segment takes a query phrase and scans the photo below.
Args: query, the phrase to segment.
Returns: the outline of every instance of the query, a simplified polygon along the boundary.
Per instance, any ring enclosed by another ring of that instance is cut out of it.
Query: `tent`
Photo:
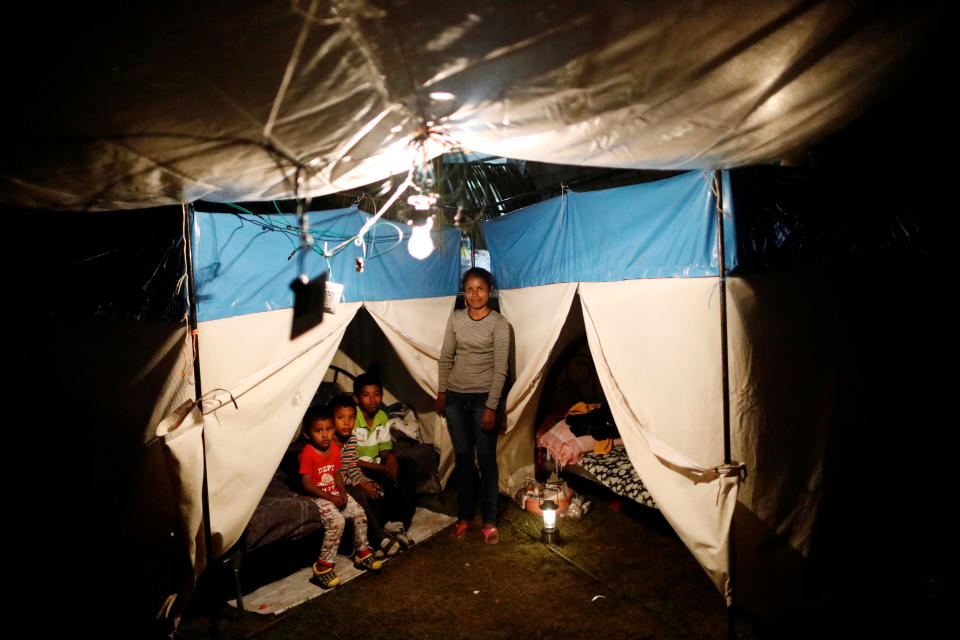
[[[499,446],[502,491],[511,495],[533,472],[533,419],[547,361],[578,289],[593,353],[633,460],[666,515],[720,589],[728,595],[727,534],[736,498],[740,467],[724,463],[721,408],[719,306],[710,297],[717,284],[716,201],[711,176],[696,171],[669,180],[586,194],[571,193],[485,224],[495,277],[501,282],[501,311],[514,323],[516,379],[506,401],[508,429]],[[404,243],[393,224],[329,259],[311,254],[307,272],[324,268],[346,288],[337,311],[305,335],[289,340],[292,294],[289,288],[299,266],[289,259],[293,220],[196,212],[191,219],[197,327],[194,343],[199,404],[188,400],[163,421],[158,431],[173,455],[175,478],[187,479],[179,501],[197,570],[232,546],[239,538],[338,347],[348,324],[363,304],[416,381],[431,398],[436,395],[437,359],[447,317],[453,307],[460,265],[459,233],[452,229],[436,233],[441,250],[422,262],[395,248]],[[321,243],[350,239],[370,216],[353,209],[312,213],[309,228]],[[441,455],[441,473],[448,476],[452,460],[449,441],[434,414],[424,415]],[[203,511],[209,510],[213,549],[204,550]],[[626,297],[637,305],[626,317],[611,310]],[[210,503],[204,505],[200,486],[205,471]],[[363,273],[356,273],[354,263],[362,253],[368,258]],[[732,215],[726,215],[733,249]],[[628,357],[616,362],[614,352]],[[614,316],[627,321],[609,324]]]
[[[691,172],[669,179],[594,192],[570,192],[483,224],[502,311],[514,326],[515,349],[512,385],[506,401],[508,431],[500,440],[501,491],[509,495],[533,473],[534,418],[549,365],[575,300],[597,373],[635,467],[663,513],[722,594],[760,611],[778,610],[800,597],[804,563],[822,541],[833,466],[861,464],[834,443],[840,430],[856,428],[845,412],[861,398],[850,386],[860,364],[851,349],[849,329],[815,310],[820,299],[838,295],[848,281],[822,272],[749,272],[734,277],[742,251],[748,264],[770,256],[757,221],[739,222],[734,205],[738,184],[750,189],[751,179],[732,180],[729,173]],[[293,217],[192,213],[192,233],[198,321],[196,342],[203,403],[185,402],[158,430],[173,454],[175,476],[185,481],[180,505],[197,571],[236,542],[330,362],[358,370],[371,360],[389,361],[388,391],[405,376],[414,382],[428,437],[440,452],[442,476],[448,476],[453,458],[442,422],[429,408],[436,391],[436,363],[446,318],[453,307],[461,263],[457,231],[434,232],[439,250],[423,262],[410,258],[394,225],[378,226],[361,247],[354,244],[330,260],[311,254],[308,271],[327,270],[346,287],[338,310],[306,335],[287,340],[292,311],[289,284],[299,269],[290,256]],[[320,242],[342,242],[370,217],[353,208],[310,213],[311,230]],[[350,337],[361,344],[379,343],[380,352],[341,341],[361,306],[372,320]],[[209,505],[204,508],[201,492],[201,432],[206,438]],[[717,193],[721,194],[726,277],[720,278]],[[722,345],[727,340],[729,424],[725,435]],[[730,580],[731,522],[740,574],[735,587]],[[209,509],[213,550],[203,550],[203,509]],[[357,256],[368,257],[363,274],[353,268]],[[726,295],[726,323],[720,299]]]
[[[727,278],[733,460],[746,463],[747,478],[723,464],[719,372],[719,298],[714,184],[709,174],[694,172],[666,180],[599,192],[567,194],[484,224],[504,310],[516,329],[515,379],[508,400],[511,431],[500,441],[504,492],[531,474],[533,413],[556,338],[576,300],[606,394],[627,434],[630,453],[668,517],[710,575],[726,591],[726,525],[734,518],[739,572],[735,593],[740,603],[749,589],[780,606],[801,595],[796,570],[825,538],[822,513],[830,507],[830,468],[852,463],[837,454],[836,439],[847,431],[859,397],[852,387],[856,331],[843,307],[859,295],[875,302],[867,280],[826,272],[749,274]],[[390,373],[404,372],[406,388],[387,382],[398,398],[429,404],[441,331],[452,304],[461,258],[456,231],[434,232],[439,250],[423,263],[411,258],[389,224],[374,228],[364,247],[351,244],[330,262],[311,254],[308,272],[328,270],[347,286],[339,310],[310,332],[290,342],[290,283],[298,269],[290,257],[295,217],[192,213],[140,215],[122,233],[138,232],[142,245],[122,245],[149,257],[148,275],[161,292],[148,300],[171,300],[187,255],[193,272],[198,320],[196,335],[177,322],[183,310],[168,312],[171,322],[83,323],[66,318],[38,324],[37,343],[67,357],[51,372],[53,388],[71,389],[64,405],[90,406],[91,397],[104,405],[87,437],[90,466],[80,476],[117,527],[141,563],[144,548],[163,566],[142,565],[152,584],[187,593],[202,565],[236,540],[329,362],[361,367],[377,358],[390,360]],[[770,257],[768,239],[788,248],[796,244],[790,207],[765,230],[736,206],[740,171],[722,179],[728,268]],[[310,221],[319,242],[342,242],[370,216],[352,208],[311,213]],[[149,241],[148,228],[165,225],[174,239],[186,232],[193,252]],[[116,292],[114,280],[85,270],[77,281],[76,299],[81,302],[98,280]],[[445,451],[444,430],[424,411],[434,443]],[[202,449],[206,448],[210,505],[203,506]],[[213,550],[204,549],[202,513],[210,513]],[[87,515],[94,549],[105,521]],[[864,202],[863,220],[876,227],[878,209]],[[897,351],[886,335],[879,367]],[[367,251],[365,273],[355,272],[355,257]],[[892,322],[906,328],[906,304]],[[165,601],[173,615],[182,605],[179,598]],[[206,402],[195,406],[198,380]],[[853,493],[860,505],[870,494]],[[91,228],[89,241],[104,232]],[[820,193],[810,203],[823,207]],[[759,191],[755,180],[744,192]]]
[[[727,270],[737,265],[737,245],[729,174],[715,183],[712,173],[692,172],[671,179],[596,192],[569,193],[483,224],[504,315],[513,323],[515,340],[514,382],[506,400],[508,430],[498,446],[502,491],[510,495],[533,474],[533,422],[548,362],[576,294],[596,368],[634,465],[670,523],[724,595],[731,597],[728,538],[743,469],[765,468],[749,485],[776,488],[786,482],[816,483],[806,457],[766,469],[759,459],[785,438],[764,418],[767,405],[775,401],[763,395],[764,359],[777,360],[767,344],[762,359],[754,355],[759,315],[766,312],[747,282],[731,279],[729,342],[734,451],[724,451],[721,318],[716,188],[727,194],[723,210]],[[392,224],[329,260],[312,254],[309,270],[326,269],[346,287],[338,310],[308,334],[288,341],[292,310],[289,286],[299,267],[287,259],[291,246],[289,217],[195,213],[191,216],[198,324],[196,343],[202,403],[185,402],[158,429],[174,456],[176,477],[190,479],[181,495],[181,509],[198,570],[237,541],[355,314],[363,305],[427,398],[436,396],[436,365],[446,319],[453,307],[460,261],[458,232],[436,232],[441,249],[422,263],[410,257]],[[761,520],[791,512],[790,544],[806,549],[819,509],[789,491],[751,492],[741,504]],[[349,239],[370,215],[351,208],[311,213],[309,226],[321,243]],[[441,456],[441,471],[446,478],[453,460],[442,422],[427,409],[423,416]],[[204,433],[209,506],[202,505],[200,433]],[[209,508],[213,550],[203,551],[202,515]],[[823,444],[811,439],[807,448],[815,463]],[[363,274],[352,265],[361,253],[369,257]],[[752,559],[759,552],[746,539],[742,544]]]

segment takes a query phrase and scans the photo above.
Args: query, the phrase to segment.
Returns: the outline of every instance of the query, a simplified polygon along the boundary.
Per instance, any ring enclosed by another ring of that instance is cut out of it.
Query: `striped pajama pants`
[[[332,566],[335,562],[336,552],[345,527],[345,520],[353,520],[354,545],[357,552],[361,551],[369,547],[367,540],[367,522],[365,513],[358,503],[348,495],[346,507],[341,511],[330,501],[316,497],[312,498],[320,513],[324,528],[324,539],[319,558],[324,562]]]

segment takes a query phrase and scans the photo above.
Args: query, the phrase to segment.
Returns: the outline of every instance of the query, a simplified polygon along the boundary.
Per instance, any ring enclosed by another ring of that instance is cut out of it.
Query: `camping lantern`
[[[553,500],[547,499],[540,504],[543,520],[543,529],[541,533],[541,541],[548,544],[554,544],[559,542],[559,534],[556,527],[556,521],[558,506]]]

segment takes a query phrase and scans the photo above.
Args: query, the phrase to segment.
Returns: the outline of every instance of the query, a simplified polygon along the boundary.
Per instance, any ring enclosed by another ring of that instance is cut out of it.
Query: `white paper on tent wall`
[[[343,284],[328,280],[325,285],[324,311],[328,313],[335,314],[337,310],[340,301],[341,301],[344,288]]]

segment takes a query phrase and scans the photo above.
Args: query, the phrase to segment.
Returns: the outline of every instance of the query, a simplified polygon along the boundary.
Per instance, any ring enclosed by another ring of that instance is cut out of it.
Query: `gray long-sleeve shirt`
[[[496,410],[499,404],[507,373],[510,342],[510,329],[508,321],[497,312],[492,310],[482,320],[475,320],[469,317],[467,309],[453,311],[448,321],[439,361],[439,392],[453,391],[464,393],[489,393],[485,407]]]

